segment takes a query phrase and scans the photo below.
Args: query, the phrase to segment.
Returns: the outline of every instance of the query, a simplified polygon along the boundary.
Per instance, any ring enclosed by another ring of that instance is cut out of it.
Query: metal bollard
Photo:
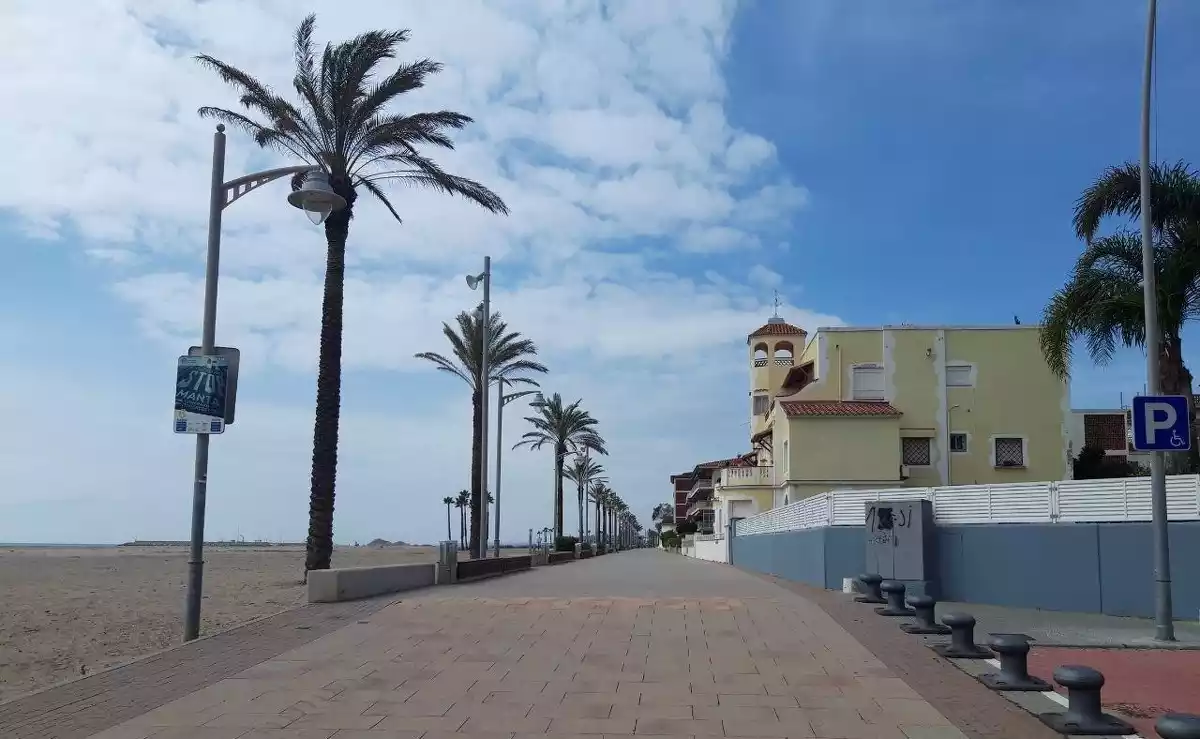
[[[1105,681],[1102,673],[1090,667],[1077,665],[1063,665],[1054,670],[1053,679],[1067,689],[1068,708],[1064,713],[1042,713],[1038,718],[1048,727],[1061,734],[1079,734],[1097,736],[1117,736],[1135,733],[1135,729],[1128,723],[1110,714],[1102,713],[1101,689]]]
[[[1190,714],[1168,713],[1159,717],[1155,724],[1155,731],[1163,739],[1200,739],[1200,716]]]
[[[1018,691],[1043,692],[1052,690],[1052,686],[1045,681],[1028,673],[1027,661],[1030,648],[1028,638],[1018,634],[993,634],[988,643],[989,647],[999,655],[1000,669],[999,673],[983,673],[977,678],[988,687],[997,691]]]
[[[882,582],[882,577],[874,573],[865,573],[859,575],[857,579],[864,591],[864,594],[855,598],[855,602],[874,604],[884,604],[886,601],[881,592],[880,586]]]
[[[893,580],[883,581],[880,587],[887,601],[887,605],[874,609],[877,614],[890,617],[914,615],[914,611],[904,604],[906,587],[902,582]]]
[[[935,619],[936,600],[931,596],[925,595],[909,596],[906,600],[907,604],[913,608],[915,618],[913,622],[903,624],[899,627],[906,633],[918,635],[943,635],[950,634],[951,630],[947,627],[937,623]]]
[[[939,655],[945,658],[964,659],[983,659],[992,657],[991,650],[974,644],[974,628],[977,620],[969,614],[963,613],[951,613],[943,616],[942,622],[951,629],[951,642],[947,644],[937,644],[929,646]]]

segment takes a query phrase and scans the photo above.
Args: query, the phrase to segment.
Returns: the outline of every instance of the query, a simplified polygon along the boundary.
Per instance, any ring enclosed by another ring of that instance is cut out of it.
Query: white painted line
[[[1069,705],[1066,697],[1054,690],[1040,693],[1042,695],[1057,703],[1065,708]],[[985,661],[998,669],[1001,665],[997,659],[986,659]],[[1128,739],[1143,739],[1140,734],[1133,734],[1123,735]]]

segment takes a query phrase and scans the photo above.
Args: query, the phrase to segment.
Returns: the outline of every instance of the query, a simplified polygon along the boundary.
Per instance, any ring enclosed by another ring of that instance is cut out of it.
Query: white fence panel
[[[1149,478],[1137,478],[923,488],[896,488],[880,490],[843,490],[820,494],[737,522],[737,535],[769,533],[827,526],[863,526],[866,503],[883,499],[900,500],[928,499],[932,501],[936,522],[947,524],[1149,521],[1151,517]],[[1167,478],[1168,517],[1172,520],[1200,520],[1200,475],[1180,475]]]
[[[1054,518],[1054,483],[1036,482],[1005,485],[979,485],[933,488],[935,522],[945,524],[998,523],[1050,523]]]
[[[1068,481],[1058,482],[1058,521],[1067,522],[1150,521],[1152,514],[1149,477],[1117,479]],[[1200,475],[1177,475],[1167,477],[1167,507],[1169,520],[1194,520],[1200,517]]]
[[[909,488],[879,490],[847,490],[833,491],[829,494],[833,499],[832,526],[862,526],[865,521],[865,507],[868,502],[886,499],[891,500],[914,500],[931,498],[931,488]]]
[[[831,493],[823,493],[818,495],[775,508],[758,515],[740,520],[736,525],[736,534],[741,535],[770,533],[804,529],[830,525],[831,509],[830,511]]]

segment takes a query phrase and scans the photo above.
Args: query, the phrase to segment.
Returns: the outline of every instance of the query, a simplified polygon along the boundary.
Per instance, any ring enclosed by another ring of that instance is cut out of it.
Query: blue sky
[[[734,454],[745,447],[745,336],[771,313],[772,289],[780,289],[785,317],[808,328],[836,323],[1033,323],[1080,249],[1069,228],[1073,199],[1105,166],[1136,157],[1143,10],[1141,2],[776,2],[479,4],[457,14],[429,4],[362,1],[317,22],[321,40],[375,27],[411,27],[409,58],[427,54],[447,64],[412,106],[453,108],[477,117],[445,164],[496,188],[514,210],[505,220],[429,194],[403,192],[404,227],[367,202],[352,228],[337,540],[441,538],[441,499],[467,485],[469,403],[463,386],[410,359],[414,351],[444,349],[438,327],[475,298],[460,281],[488,253],[496,260],[496,309],[539,345],[552,372],[544,387],[584,401],[601,420],[613,452],[605,462],[614,486],[644,519],[668,490],[667,475],[701,460]],[[128,0],[63,18],[35,1],[17,0],[18,42],[0,51],[3,66],[33,71],[0,80],[0,94],[13,103],[0,128],[11,175],[0,186],[0,231],[9,265],[0,277],[0,366],[10,390],[0,400],[7,422],[0,447],[0,541],[104,541],[187,536],[192,441],[169,433],[173,358],[198,338],[206,176],[212,127],[191,114],[199,104],[233,105],[232,95],[186,58],[203,49],[286,87],[290,33],[303,11],[281,0],[207,2]],[[246,359],[236,424],[213,444],[209,535],[301,539],[305,521],[322,245],[319,233],[283,204],[280,188],[263,188],[227,211],[218,343],[239,345]],[[1156,139],[1158,159],[1199,161],[1194,132],[1199,56],[1184,31],[1200,22],[1200,7],[1164,0],[1161,13]],[[504,536],[515,541],[549,521],[550,453],[509,452],[505,455]],[[1141,354],[1129,351],[1103,372],[1081,362],[1072,384],[1076,406],[1108,406],[1142,386]],[[229,175],[284,163],[230,136]],[[507,439],[524,431],[520,405],[508,408]]]

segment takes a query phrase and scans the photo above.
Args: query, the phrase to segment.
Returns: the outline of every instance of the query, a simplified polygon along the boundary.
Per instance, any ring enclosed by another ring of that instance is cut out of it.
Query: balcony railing
[[[713,497],[713,487],[707,487],[695,490],[689,495],[688,500],[689,505],[695,502],[711,500]]]
[[[704,524],[711,529],[713,520],[715,517],[715,511],[711,500],[703,500],[692,503],[689,507],[687,513],[687,518],[698,523],[707,522]]]
[[[794,357],[787,357],[781,356],[769,359],[765,357],[755,358],[753,365],[755,367],[765,367],[769,365],[778,366],[787,366],[789,367],[794,365]]]
[[[772,486],[774,482],[774,468],[769,466],[758,466],[756,467],[730,467],[721,469],[719,481],[722,487]]]

